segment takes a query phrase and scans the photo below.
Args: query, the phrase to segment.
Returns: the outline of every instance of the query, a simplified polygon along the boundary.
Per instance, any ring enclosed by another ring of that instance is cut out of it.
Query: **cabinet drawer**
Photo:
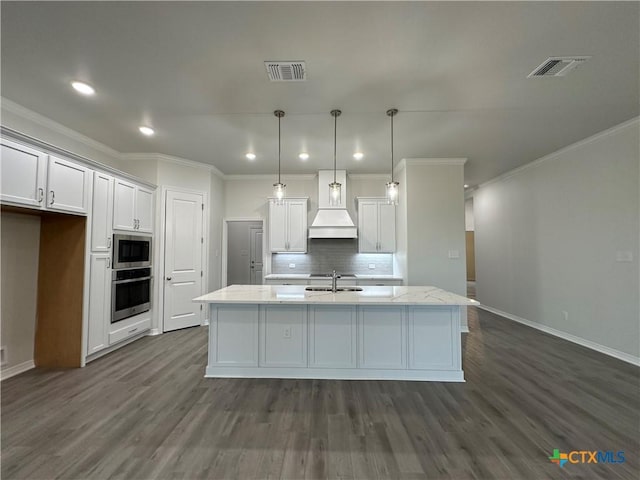
[[[152,318],[148,317],[127,326],[114,331],[109,334],[109,345],[112,345],[127,338],[138,334],[146,330],[149,330],[151,325],[151,319]]]
[[[394,279],[395,280],[387,279],[358,279],[357,285],[362,286],[402,286],[402,280]]]

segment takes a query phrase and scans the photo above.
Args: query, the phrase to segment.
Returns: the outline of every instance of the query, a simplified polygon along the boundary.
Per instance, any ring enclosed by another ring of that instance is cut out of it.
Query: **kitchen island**
[[[308,291],[302,286],[233,285],[199,297],[193,301],[210,304],[209,346],[206,377],[350,379],[384,379],[430,381],[464,381],[461,357],[460,311],[462,306],[477,305],[476,301],[433,287],[383,286],[362,287],[359,291]]]

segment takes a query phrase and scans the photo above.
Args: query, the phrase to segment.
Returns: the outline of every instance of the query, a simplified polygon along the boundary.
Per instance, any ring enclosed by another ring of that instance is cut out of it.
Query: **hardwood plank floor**
[[[200,327],[143,339],[92,363],[84,369],[66,370],[36,369],[2,382],[2,479],[167,479],[226,478],[437,479],[636,479],[640,477],[640,369],[598,353],[472,307],[469,334],[463,336],[465,383],[220,379],[203,379],[207,349],[207,329]],[[568,464],[561,468],[548,460],[554,449],[625,451],[625,464]]]

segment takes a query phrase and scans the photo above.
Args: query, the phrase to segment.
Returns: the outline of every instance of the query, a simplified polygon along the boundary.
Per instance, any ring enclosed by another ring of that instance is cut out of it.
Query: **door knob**
[[[168,281],[171,281],[172,279],[172,277],[166,277],[167,282]]]

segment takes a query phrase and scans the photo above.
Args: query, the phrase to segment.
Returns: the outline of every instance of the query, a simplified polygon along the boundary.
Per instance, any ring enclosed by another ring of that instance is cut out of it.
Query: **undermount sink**
[[[330,287],[322,286],[309,286],[304,289],[307,291],[322,291],[331,292],[334,290]],[[364,290],[360,287],[338,287],[335,292],[352,291],[360,291]]]

